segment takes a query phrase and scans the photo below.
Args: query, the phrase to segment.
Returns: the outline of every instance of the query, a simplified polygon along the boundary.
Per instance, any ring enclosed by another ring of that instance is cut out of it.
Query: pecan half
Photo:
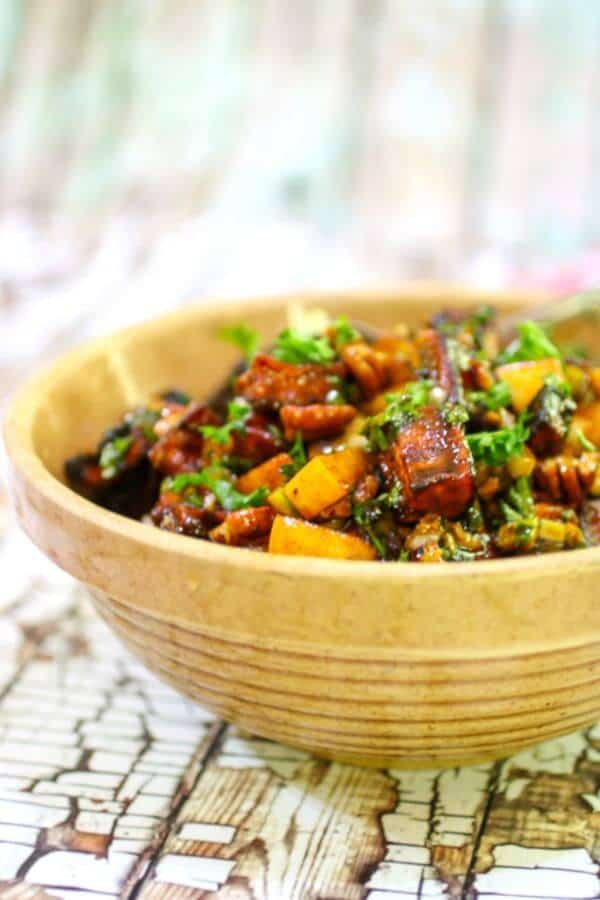
[[[337,435],[357,416],[357,409],[350,405],[337,405],[313,404],[306,406],[285,405],[281,411],[281,420],[284,427],[284,437],[291,442],[299,433],[306,442]]]

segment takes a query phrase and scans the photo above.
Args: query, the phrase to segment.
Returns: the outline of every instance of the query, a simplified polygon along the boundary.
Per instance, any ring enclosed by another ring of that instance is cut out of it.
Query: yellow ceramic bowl
[[[220,546],[160,531],[101,509],[76,495],[62,481],[64,458],[95,443],[100,433],[128,407],[160,389],[176,385],[202,398],[218,386],[235,361],[235,353],[215,338],[216,327],[244,319],[270,337],[281,327],[290,296],[235,306],[217,303],[185,310],[73,351],[22,389],[9,412],[5,429],[16,509],[25,531],[50,558],[90,587],[99,612],[133,652],[165,681],[251,732],[307,748],[326,757],[372,765],[438,765],[490,758],[591,723],[600,717],[600,549],[473,564],[434,565],[345,562],[275,556]],[[307,302],[380,325],[419,321],[445,304],[466,306],[491,301],[511,310],[527,299],[516,296],[497,297],[432,286],[377,294],[310,297]]]

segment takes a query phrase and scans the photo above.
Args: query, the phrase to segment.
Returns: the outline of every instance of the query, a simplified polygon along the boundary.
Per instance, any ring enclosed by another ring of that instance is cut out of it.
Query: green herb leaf
[[[213,425],[200,426],[198,430],[207,439],[219,445],[226,445],[229,441],[233,431],[243,432],[248,418],[252,411],[250,404],[243,400],[233,400],[228,403],[227,422],[220,426],[211,426]]]
[[[385,513],[399,508],[403,501],[403,494],[400,482],[396,482],[389,492],[383,493],[371,500],[360,503],[354,504],[352,511],[353,519],[359,527],[368,537],[380,556],[385,557],[387,553],[387,547],[382,537],[375,530],[375,525]]]
[[[273,357],[281,361],[294,364],[303,364],[307,363],[326,364],[334,360],[336,354],[326,337],[312,337],[290,329],[286,329],[279,334],[272,352]]]
[[[126,455],[133,443],[134,438],[130,435],[115,438],[104,445],[100,453],[99,462],[102,474],[102,478],[108,480],[116,476],[118,472],[125,460]]]
[[[265,505],[269,492],[268,487],[261,487],[248,494],[243,494],[238,491],[231,482],[223,478],[223,470],[207,468],[197,473],[184,473],[167,480],[163,484],[162,490],[169,490],[181,495],[188,487],[204,487],[214,494],[220,506],[227,511],[232,511]]]
[[[540,325],[532,321],[526,321],[518,326],[519,337],[508,346],[498,357],[496,361],[497,364],[504,364],[522,361],[530,361],[549,358],[561,358],[561,352],[550,339]]]
[[[563,357],[577,362],[581,362],[590,359],[590,354],[587,348],[580,344],[575,343],[571,344],[560,345],[560,349]]]
[[[511,404],[512,398],[509,386],[504,381],[500,381],[495,384],[487,391],[469,391],[467,394],[467,400],[470,405],[482,407],[488,410],[496,411]]]
[[[258,351],[261,341],[260,336],[257,331],[250,328],[244,324],[238,324],[221,328],[218,333],[220,339],[232,344],[239,348],[243,354],[247,362],[251,362]]]
[[[407,384],[401,392],[386,395],[386,407],[384,411],[368,419],[362,433],[366,435],[372,448],[385,451],[399,430],[418,416],[420,410],[430,402],[431,392],[435,386],[433,381],[427,380],[422,380]]]
[[[530,519],[534,514],[534,502],[529,478],[525,477],[519,477],[509,489],[506,500],[501,501],[501,506],[506,522],[515,523]]]
[[[284,475],[291,478],[307,463],[307,457],[302,436],[299,432],[296,436],[292,446],[288,452],[294,462],[282,466],[281,470]]]
[[[336,349],[338,352],[345,346],[361,337],[360,333],[350,324],[347,317],[343,316],[338,318],[334,323],[334,342]]]
[[[512,427],[505,428],[495,431],[479,432],[466,436],[469,447],[475,460],[480,461],[492,466],[504,465],[511,457],[522,455],[530,433],[523,419],[521,419]]]
[[[442,411],[443,417],[447,424],[452,425],[463,425],[469,420],[469,414],[466,408],[461,404],[447,404]]]

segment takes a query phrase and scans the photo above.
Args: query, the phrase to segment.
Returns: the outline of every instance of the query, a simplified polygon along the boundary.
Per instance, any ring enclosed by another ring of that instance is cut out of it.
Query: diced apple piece
[[[236,488],[243,493],[251,493],[255,490],[263,486],[268,487],[271,492],[282,485],[286,482],[286,477],[281,467],[294,464],[292,458],[286,453],[282,453],[275,456],[263,463],[253,468],[246,473],[240,476],[236,484]]]
[[[316,517],[323,510],[331,506],[348,494],[356,485],[367,469],[367,456],[361,448],[348,448],[338,452],[317,456],[311,459],[283,488],[284,494],[303,517],[310,519]]]
[[[496,371],[497,377],[508,385],[511,392],[513,408],[518,412],[525,410],[542,388],[547,377],[551,375],[563,376],[562,362],[556,358],[547,358],[538,360],[510,363],[499,367]]]
[[[350,560],[372,560],[377,557],[374,548],[360,537],[335,531],[315,524],[284,516],[277,516],[272,527],[269,542],[269,552],[274,554],[308,556]]]

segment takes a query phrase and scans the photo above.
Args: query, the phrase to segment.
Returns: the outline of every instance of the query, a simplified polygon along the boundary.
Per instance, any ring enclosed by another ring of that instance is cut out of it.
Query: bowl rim
[[[217,312],[229,318],[238,314],[250,319],[255,312],[294,302],[335,304],[358,300],[364,302],[408,301],[435,294],[443,302],[466,306],[489,302],[500,308],[521,302],[525,305],[546,295],[516,290],[487,291],[463,285],[431,282],[409,282],[396,287],[363,290],[286,293],[241,300],[208,299],[88,341],[65,353],[30,377],[17,391],[9,405],[4,419],[3,432],[9,460],[14,471],[55,507],[116,537],[132,541],[150,550],[157,548],[186,558],[227,565],[236,570],[242,569],[296,578],[305,574],[310,559],[310,576],[324,576],[341,580],[376,578],[391,581],[446,579],[450,574],[478,579],[506,575],[539,575],[542,568],[545,576],[559,574],[566,568],[586,569],[600,565],[600,547],[520,557],[516,556],[482,561],[452,563],[452,567],[401,562],[347,561],[313,557],[273,555],[249,549],[228,547],[183,535],[169,533],[105,509],[80,496],[50,472],[35,448],[32,431],[37,411],[52,384],[79,367],[87,358],[99,352],[110,342],[112,346],[121,345],[134,336],[154,335],[171,322],[188,318],[194,322],[214,319]]]

